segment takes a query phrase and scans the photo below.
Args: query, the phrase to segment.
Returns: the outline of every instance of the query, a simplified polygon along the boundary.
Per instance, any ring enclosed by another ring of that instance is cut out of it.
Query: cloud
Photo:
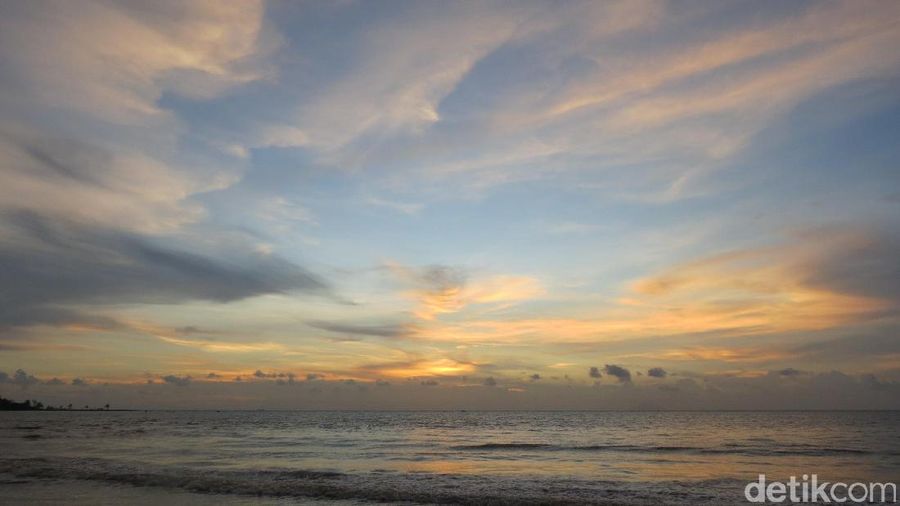
[[[150,9],[135,9],[126,4],[88,1],[76,6],[63,1],[46,4],[27,3],[5,6],[0,29],[2,54],[18,75],[17,92],[44,106],[70,108],[116,122],[133,122],[161,114],[156,102],[165,90],[191,97],[212,97],[229,88],[265,77],[269,69],[257,58],[275,46],[277,39],[263,32],[264,5],[257,0],[228,6],[209,1],[195,2],[188,6],[175,2],[158,2]]]
[[[598,367],[594,366],[592,366],[591,368],[590,366],[588,373],[589,377],[593,378],[598,379],[602,377],[602,375]]]
[[[53,378],[44,382],[45,385],[58,386],[63,385],[66,383],[64,381],[56,377],[53,377]]]
[[[255,147],[298,147],[303,146],[309,143],[309,137],[305,132],[294,126],[288,125],[269,125],[262,129],[259,141],[256,143]]]
[[[66,308],[66,304],[92,305],[159,302],[170,303],[191,300],[232,301],[267,293],[285,293],[297,290],[323,293],[326,287],[318,278],[299,267],[276,257],[232,250],[226,259],[176,249],[136,235],[69,222],[50,221],[32,214],[21,213],[6,217],[8,222],[14,225],[18,236],[15,242],[0,242],[0,261],[5,266],[6,282],[0,294],[0,324],[17,325],[80,323],[82,319],[75,311]],[[87,318],[86,323],[98,322]]]
[[[28,374],[22,369],[17,369],[12,378],[12,382],[17,385],[22,387],[26,387],[40,382],[38,379],[32,375]]]
[[[487,377],[483,382],[482,384],[487,387],[494,387],[498,384],[497,380],[493,377]]]
[[[291,225],[298,223],[315,226],[317,226],[318,222],[314,215],[310,210],[296,202],[283,197],[274,197],[263,202],[260,213],[260,217],[266,220],[274,222],[278,224],[277,229],[280,232],[287,232],[291,230]]]
[[[277,374],[276,385],[291,385],[295,383],[295,375],[292,373],[282,374]]]
[[[160,340],[170,344],[198,349],[210,352],[237,353],[275,351],[283,351],[287,348],[280,343],[270,342],[243,342],[228,340],[218,340],[189,337],[182,337],[183,332],[178,329],[171,329],[140,321],[123,321],[118,324],[121,328],[154,336]]]
[[[58,387],[40,384],[31,385],[32,396],[51,404],[100,405],[107,403],[124,408],[209,409],[393,409],[401,410],[416,409],[584,409],[588,407],[628,410],[669,409],[724,410],[739,409],[896,409],[900,400],[900,383],[895,373],[863,374],[855,375],[833,371],[804,374],[787,379],[776,374],[745,376],[734,374],[707,374],[685,371],[689,376],[676,381],[637,383],[625,388],[582,382],[543,381],[522,386],[510,383],[515,392],[499,386],[506,384],[504,378],[491,375],[498,384],[494,387],[468,388],[473,384],[463,380],[456,389],[451,383],[444,387],[428,386],[428,380],[393,381],[389,388],[377,387],[376,381],[350,381],[346,378],[320,382],[318,388],[290,388],[272,381],[227,382],[199,381],[179,390],[177,395],[167,388],[148,386],[143,382],[110,382],[101,388],[73,388],[60,392]],[[476,384],[481,385],[485,376],[481,375]]]
[[[165,0],[146,10],[131,4],[89,0],[77,7],[65,2],[7,5],[0,19],[0,57],[4,70],[0,88],[7,99],[0,107],[0,174],[5,183],[0,188],[0,212],[31,212],[52,219],[60,219],[145,234],[170,233],[206,218],[207,210],[189,196],[226,187],[238,180],[238,168],[207,159],[199,142],[179,147],[181,135],[199,135],[187,130],[178,113],[160,103],[164,96],[197,100],[213,98],[232,88],[272,76],[266,58],[277,45],[279,38],[264,26],[264,4],[256,0],[228,7],[204,0],[187,6]]]
[[[40,380],[34,376],[29,374],[22,369],[18,369],[10,376],[4,372],[0,372],[0,384],[10,384],[25,388],[40,383]]]
[[[896,339],[896,327],[889,325],[884,328],[877,328],[867,331],[857,330],[841,332],[841,337],[817,340],[790,347],[789,351],[797,356],[818,362],[829,360],[839,364],[844,363],[851,358],[867,357],[867,359],[882,357],[900,356],[900,340]]]
[[[88,223],[140,233],[172,232],[188,224],[197,222],[205,216],[205,210],[197,204],[186,201],[191,194],[221,188],[231,183],[235,177],[225,171],[176,167],[139,151],[135,148],[110,146],[110,142],[82,140],[76,137],[59,137],[54,134],[8,127],[0,121],[0,173],[6,182],[0,190],[0,212],[29,212],[52,218]]]
[[[472,362],[457,360],[450,358],[412,358],[407,360],[400,360],[389,362],[378,362],[360,365],[355,368],[355,373],[370,376],[396,378],[407,378],[453,376],[462,375],[476,371],[479,366]]]
[[[373,197],[366,199],[366,203],[372,206],[380,207],[390,209],[410,216],[418,214],[424,207],[424,205],[420,203],[399,202]]]
[[[804,372],[793,368],[787,368],[775,371],[778,375],[786,377],[793,377],[805,374]]]
[[[398,141],[396,134],[368,142],[353,161],[408,166],[395,180],[416,187],[432,183],[436,194],[470,196],[491,187],[541,179],[557,179],[577,172],[583,190],[622,200],[660,203],[709,194],[716,190],[711,178],[735,161],[764,129],[803,103],[842,86],[894,76],[899,57],[887,50],[899,41],[894,25],[900,15],[896,6],[871,2],[863,11],[843,3],[820,5],[736,20],[719,10],[702,7],[682,9],[677,17],[666,12],[671,6],[662,2],[607,3],[575,6],[534,15],[519,23],[514,36],[473,66],[437,110],[440,121]],[[703,37],[657,35],[696,32],[698,19],[703,19]],[[609,20],[633,19],[611,28]],[[623,43],[637,38],[645,42],[638,45]],[[844,111],[861,106],[847,103]],[[429,170],[420,170],[425,158]]]
[[[853,172],[810,163],[758,191],[741,186],[780,171],[812,146],[775,123],[805,109],[825,109],[845,123],[866,103],[892,100],[898,65],[898,6],[887,3],[802,5],[736,17],[732,7],[695,7],[636,1],[557,5],[501,4],[472,6],[395,4],[373,18],[363,4],[343,5],[326,16],[340,38],[319,44],[319,29],[305,30],[305,7],[271,6],[270,14],[292,13],[290,46],[270,60],[276,42],[262,2],[224,6],[202,1],[186,6],[166,0],[154,6],[87,0],[79,6],[46,3],[7,5],[0,11],[0,261],[1,350],[57,363],[67,347],[89,342],[96,353],[148,370],[181,371],[202,379],[209,370],[251,372],[264,363],[367,384],[388,377],[398,392],[437,378],[448,388],[462,375],[524,383],[542,361],[570,363],[574,384],[588,383],[577,357],[606,356],[610,362],[699,369],[781,376],[786,365],[884,372],[900,366],[893,327],[900,305],[897,283],[900,252],[890,203],[879,199],[891,185],[881,162],[895,159],[880,146],[857,157]],[[337,272],[391,254],[410,264],[390,266],[404,301],[379,292],[382,286],[352,274],[340,274],[361,303],[350,310],[281,295],[329,294],[330,285],[298,263],[308,255]],[[800,223],[838,221],[848,225],[773,238],[772,226],[753,216],[762,199],[767,210],[779,207],[778,231]],[[792,147],[789,159],[746,160],[761,135]],[[148,343],[161,352],[137,357],[119,337],[143,333],[158,337]],[[229,335],[178,329],[187,322],[228,326],[254,342],[236,342]],[[297,229],[315,226],[323,241],[319,252],[299,251]],[[892,129],[862,120],[853,130],[879,145]],[[635,242],[632,228],[660,227],[651,252]],[[818,190],[839,200],[821,202],[823,212],[798,209]],[[720,210],[716,226],[669,225]],[[805,135],[819,135],[822,122],[794,116]],[[649,212],[640,203],[666,203],[700,194],[708,196]],[[520,397],[539,395],[558,379],[547,375]],[[477,200],[492,187],[534,180],[489,197]],[[557,235],[560,245],[526,227],[534,222]],[[814,381],[846,382],[848,391],[872,387],[834,376]],[[485,272],[457,262],[529,271]],[[284,378],[230,386],[262,389]],[[547,259],[565,250],[567,261],[548,269]],[[730,386],[764,385],[745,378]],[[285,64],[277,80],[271,64]],[[797,184],[816,174],[817,185]],[[239,354],[260,355],[244,363]]]
[[[668,322],[687,331],[726,331],[750,334],[825,329],[867,319],[886,312],[896,312],[900,306],[896,291],[887,280],[896,277],[900,264],[897,260],[900,250],[891,234],[874,230],[865,231],[832,228],[825,230],[808,230],[781,244],[736,250],[708,256],[671,267],[658,274],[638,280],[632,287],[637,297],[630,299],[632,313],[642,313],[645,321]]]
[[[884,281],[900,273],[900,262],[896,259],[900,250],[900,243],[892,232],[875,229],[857,229],[833,227],[805,229],[793,235],[788,242],[765,247],[731,251],[698,259],[675,267],[660,275],[640,280],[633,286],[637,292],[650,295],[663,295],[684,290],[691,290],[720,285],[748,291],[762,292],[768,290],[784,291],[790,288],[810,290],[814,288],[849,297],[854,296],[892,300],[900,299],[900,293],[893,284]],[[742,284],[735,280],[736,276],[750,276],[751,280]],[[717,282],[706,277],[714,274],[726,276]],[[779,283],[775,276],[788,276],[792,270],[794,274]],[[810,243],[813,238],[819,239],[815,246]]]
[[[502,308],[518,302],[534,298],[545,292],[537,279],[526,276],[497,275],[470,279],[469,273],[463,269],[440,265],[435,265],[422,268],[413,268],[390,262],[387,267],[402,282],[414,290],[406,294],[418,304],[414,315],[424,320],[433,320],[442,314],[459,312],[471,305],[491,305],[495,308]]]
[[[537,373],[534,373],[529,377],[530,381],[538,381],[542,379],[541,375]]]
[[[657,378],[665,378],[668,374],[666,370],[660,367],[655,367],[647,370],[647,376]]]
[[[256,378],[263,379],[276,379],[283,383],[287,380],[287,382],[293,383],[295,377],[295,373],[274,372],[270,373],[266,373],[259,369],[257,369],[252,376]]]
[[[895,235],[873,231],[851,233],[843,232],[835,241],[830,249],[814,259],[815,264],[809,267],[804,281],[812,286],[845,294],[893,301],[900,307],[900,283],[895,282],[900,276],[900,239]],[[808,235],[812,236],[817,231],[810,231]]]
[[[598,225],[571,221],[565,221],[567,222],[562,222],[547,224],[544,227],[547,233],[563,235],[567,234],[584,235],[602,230],[602,227]]]
[[[409,268],[398,264],[388,264],[388,268],[400,279],[414,288],[413,296],[418,302],[420,307],[415,314],[424,319],[432,319],[438,314],[458,311],[464,307],[466,303],[463,296],[467,275],[463,270],[439,265],[425,267],[420,269]]]
[[[630,371],[624,368],[617,365],[612,365],[606,364],[604,370],[607,374],[616,378],[620,382],[631,382],[631,375]]]
[[[485,6],[470,8],[446,4],[439,6],[403,6],[385,22],[372,24],[362,35],[358,43],[354,66],[340,81],[332,83],[310,102],[300,107],[298,122],[308,132],[311,144],[325,151],[345,150],[343,160],[353,159],[347,145],[392,135],[416,134],[439,121],[438,107],[477,62],[499,46],[513,34],[520,16],[524,15],[526,9]]]
[[[185,376],[181,377],[174,375],[166,375],[161,378],[165,383],[170,384],[181,387],[184,387],[190,385],[192,378],[189,376]]]
[[[73,351],[87,351],[91,349],[84,346],[76,345],[35,342],[20,343],[18,342],[0,342],[0,351],[39,351],[43,352],[62,351],[72,352]],[[89,329],[98,329],[101,327],[94,327],[90,325],[72,325],[66,327],[74,330]],[[72,318],[63,320],[65,321],[71,321]]]
[[[890,281],[896,278],[900,250],[895,232],[881,228],[832,226],[800,229],[773,239],[762,245],[713,253],[679,262],[631,282],[617,302],[591,311],[591,318],[565,318],[556,316],[520,319],[508,317],[494,320],[475,317],[459,321],[447,321],[421,332],[422,338],[437,341],[509,343],[591,343],[656,336],[686,336],[716,333],[722,336],[746,336],[834,329],[900,313],[900,302]],[[671,360],[772,360],[785,356],[786,350],[715,347],[694,345],[666,353]],[[449,300],[436,305],[444,311],[459,311],[461,287],[436,292],[448,295]],[[868,279],[865,283],[854,281],[857,272],[860,279]]]
[[[75,377],[70,383],[74,386],[87,386],[89,382],[79,377]]]
[[[701,361],[742,362],[752,363],[774,361],[790,357],[792,355],[784,350],[771,347],[744,347],[738,346],[728,347],[696,345],[677,349],[665,350],[650,354],[648,358],[657,358],[676,361],[690,361],[694,362]]]
[[[316,321],[306,322],[309,326],[335,333],[389,338],[400,338],[408,336],[413,332],[408,325],[402,324],[376,324],[372,325],[360,324],[352,324],[336,322]]]

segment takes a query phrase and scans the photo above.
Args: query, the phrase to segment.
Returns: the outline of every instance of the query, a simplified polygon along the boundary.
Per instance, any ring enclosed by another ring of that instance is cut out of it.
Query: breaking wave
[[[0,459],[0,472],[17,478],[89,480],[145,487],[161,487],[199,493],[296,498],[304,498],[433,504],[492,505],[567,504],[632,505],[657,503],[672,504],[727,504],[740,502],[731,492],[740,488],[727,480],[713,480],[703,483],[703,493],[696,494],[697,483],[690,484],[677,482],[644,483],[525,477],[479,476],[433,473],[345,473],[325,471],[285,469],[249,470],[198,469],[185,467],[142,464],[138,465],[93,458],[37,458],[33,459]]]

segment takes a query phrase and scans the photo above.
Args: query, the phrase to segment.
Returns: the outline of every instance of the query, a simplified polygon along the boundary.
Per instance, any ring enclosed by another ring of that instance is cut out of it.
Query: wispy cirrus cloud
[[[115,122],[134,123],[165,114],[156,103],[164,91],[173,91],[190,97],[210,97],[230,87],[266,77],[272,71],[258,57],[276,46],[278,39],[263,28],[264,5],[260,0],[228,5],[204,1],[184,5],[177,2],[159,2],[146,9],[135,9],[126,4],[89,1],[76,5],[65,2],[28,3],[5,6],[2,24],[3,57],[15,70],[18,82],[10,85],[29,101],[45,106],[70,108]]]
[[[862,79],[875,79],[893,76],[899,59],[888,49],[897,43],[896,21],[900,15],[895,6],[879,2],[865,4],[837,3],[789,10],[782,15],[736,23],[717,9],[685,9],[676,15],[666,3],[640,2],[623,6],[612,2],[592,9],[572,7],[545,17],[535,15],[524,18],[504,43],[485,55],[456,83],[454,92],[441,102],[439,120],[427,131],[372,139],[364,145],[366,157],[375,165],[388,164],[410,170],[394,170],[392,184],[403,187],[431,184],[438,188],[455,185],[464,188],[450,196],[463,196],[512,183],[542,179],[559,179],[562,174],[577,173],[583,187],[606,195],[658,203],[707,194],[712,191],[707,180],[719,168],[732,162],[760,131],[788,113],[798,104],[830,89]],[[698,16],[709,21],[701,37],[659,37],[660,42],[632,49],[626,42],[631,37],[646,37],[651,29],[667,34],[696,21]],[[498,74],[497,68],[520,69],[511,63],[518,58],[528,58],[528,74]],[[406,81],[400,71],[389,78],[398,84]]]
[[[367,137],[382,138],[387,134],[414,134],[441,120],[437,109],[440,101],[449,95],[476,63],[511,37],[519,21],[527,12],[528,8],[512,6],[508,8],[480,6],[473,10],[453,5],[438,6],[438,12],[420,6],[408,5],[392,19],[372,27],[361,36],[358,54],[352,71],[333,86],[328,87],[306,104],[300,106],[297,122],[309,135],[309,142],[327,152],[343,150]]]

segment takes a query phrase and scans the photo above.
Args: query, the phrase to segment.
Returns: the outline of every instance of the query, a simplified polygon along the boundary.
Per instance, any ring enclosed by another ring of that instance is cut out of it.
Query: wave
[[[531,449],[542,448],[546,449],[561,448],[553,445],[540,443],[483,443],[485,444],[453,446],[452,449],[461,450],[476,450],[481,449],[488,450],[511,449]]]
[[[659,504],[740,504],[744,499],[736,494],[742,489],[736,482],[725,480],[710,480],[703,482],[639,482],[586,480],[571,478],[524,476],[519,477],[428,473],[379,472],[363,473],[344,473],[329,471],[286,469],[241,470],[198,468],[149,464],[137,464],[103,459],[54,457],[26,459],[0,459],[0,473],[20,478],[39,479],[69,479],[177,489],[189,492],[252,496],[437,504],[483,505],[575,504],[620,505]]]
[[[533,450],[538,451],[578,451],[656,453],[684,453],[763,456],[823,456],[846,455],[868,455],[877,453],[868,450],[849,448],[826,448],[804,447],[765,448],[748,446],[727,445],[723,447],[661,446],[618,445],[558,445],[542,443],[513,443],[488,443],[468,445],[452,446],[453,450],[471,451]],[[884,455],[897,456],[897,452],[883,452]]]

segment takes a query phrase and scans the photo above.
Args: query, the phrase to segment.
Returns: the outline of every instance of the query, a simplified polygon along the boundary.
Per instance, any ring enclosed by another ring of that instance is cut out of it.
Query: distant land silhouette
[[[106,404],[105,406],[92,408],[86,404],[83,408],[74,408],[71,403],[66,406],[56,406],[44,405],[42,402],[34,400],[25,400],[20,402],[0,397],[0,411],[91,411],[110,411],[110,405]],[[113,410],[116,411],[124,411],[122,410]]]

